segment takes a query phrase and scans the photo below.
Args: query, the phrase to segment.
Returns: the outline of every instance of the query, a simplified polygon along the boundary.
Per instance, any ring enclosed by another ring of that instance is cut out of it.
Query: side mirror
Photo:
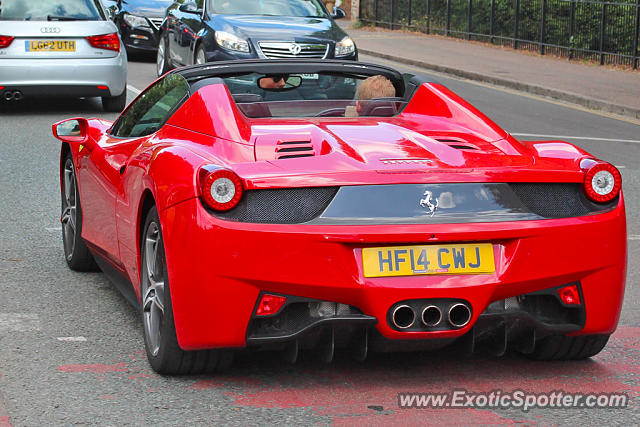
[[[66,143],[79,145],[86,144],[88,137],[88,121],[83,118],[79,118],[75,119],[68,119],[57,123],[52,126],[52,130],[54,137]]]
[[[113,21],[114,21],[116,17],[116,13],[114,5],[110,7],[106,8],[107,19]]]
[[[294,89],[300,86],[302,82],[302,76],[271,75],[263,77],[258,80],[258,85],[261,89],[265,90],[274,91],[282,91]]]
[[[333,19],[341,19],[346,17],[346,12],[342,9],[338,7],[334,7],[334,8],[332,16]]]
[[[199,9],[196,3],[192,1],[183,4],[179,6],[179,11],[186,13],[194,14],[198,14],[202,13],[202,9]]]

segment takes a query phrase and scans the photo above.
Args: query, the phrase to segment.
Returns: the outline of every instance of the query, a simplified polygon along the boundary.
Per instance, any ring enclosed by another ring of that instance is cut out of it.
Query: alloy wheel
[[[76,189],[76,180],[73,162],[69,157],[65,163],[63,175],[63,202],[61,219],[63,231],[64,247],[67,260],[71,260],[73,256],[75,248],[75,241],[77,226],[77,212]]]
[[[153,356],[157,355],[160,349],[161,333],[164,317],[164,303],[165,267],[161,235],[157,222],[151,222],[149,225],[145,234],[144,249],[143,302],[144,325],[150,351]]]

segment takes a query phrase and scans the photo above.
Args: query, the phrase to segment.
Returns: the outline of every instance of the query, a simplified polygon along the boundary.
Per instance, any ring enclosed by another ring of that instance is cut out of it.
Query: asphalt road
[[[447,392],[457,388],[477,392],[499,389],[540,393],[555,390],[574,392],[624,392],[637,401],[640,393],[640,316],[638,309],[640,267],[634,261],[640,258],[640,124],[593,113],[545,100],[441,76],[435,76],[514,134],[528,139],[566,139],[621,167],[627,204],[630,261],[626,297],[619,328],[604,351],[591,360],[578,362],[537,363],[512,354],[500,359],[481,355],[466,359],[452,353],[375,355],[363,363],[354,363],[344,353],[330,366],[321,365],[312,354],[304,354],[300,363],[290,367],[275,354],[240,355],[230,370],[222,375],[165,378],[152,373],[145,359],[140,318],[102,275],[72,273],[64,263],[59,218],[59,145],[51,135],[51,123],[72,116],[93,116],[114,119],[116,115],[103,113],[97,100],[38,99],[10,106],[0,105],[0,376],[0,427],[80,424],[107,425],[315,424],[384,425],[391,423],[414,424],[506,424],[517,423],[568,424],[634,424],[640,415],[640,404],[632,402],[628,409],[535,409],[525,412],[519,409],[398,409],[398,392]],[[138,59],[130,62],[130,96],[154,80],[154,63]],[[420,71],[397,65],[404,71]]]

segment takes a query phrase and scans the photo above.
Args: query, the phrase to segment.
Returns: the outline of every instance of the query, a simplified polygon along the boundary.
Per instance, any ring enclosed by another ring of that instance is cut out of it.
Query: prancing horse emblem
[[[302,47],[299,45],[295,43],[292,43],[289,47],[289,52],[295,56],[296,56],[300,54],[302,50]]]
[[[437,209],[439,204],[438,199],[435,199],[433,193],[430,191],[425,191],[424,195],[425,197],[426,198],[420,200],[420,205],[421,207],[429,209],[429,213],[431,217],[434,215]],[[435,200],[435,204],[432,203],[433,200]]]

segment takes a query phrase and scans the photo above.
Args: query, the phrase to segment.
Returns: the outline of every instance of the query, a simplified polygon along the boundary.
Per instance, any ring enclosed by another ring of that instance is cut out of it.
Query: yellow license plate
[[[25,42],[25,48],[27,52],[72,52],[76,52],[76,42],[72,40],[32,40]]]
[[[457,274],[482,274],[493,273],[495,269],[493,246],[489,244],[452,244],[448,245],[435,245],[363,248],[362,253],[364,277],[380,277],[426,275]]]

